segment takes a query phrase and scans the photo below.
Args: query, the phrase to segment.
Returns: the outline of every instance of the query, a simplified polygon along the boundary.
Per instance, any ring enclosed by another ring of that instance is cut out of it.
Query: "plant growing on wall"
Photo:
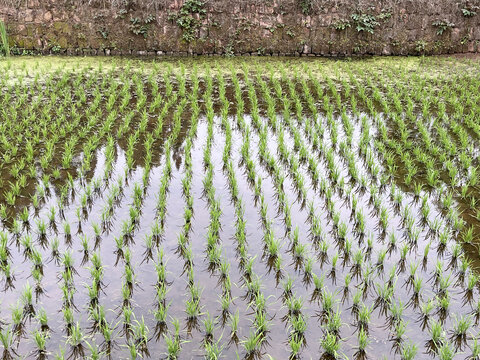
[[[346,29],[351,27],[351,24],[349,20],[338,20],[332,24],[332,27],[337,30],[340,31],[346,30]]]
[[[108,37],[109,32],[105,27],[101,27],[98,31],[98,32],[102,37],[103,39],[107,39]]]
[[[5,24],[0,19],[0,54],[7,56],[11,55],[10,54],[10,50],[9,46],[7,33]]]
[[[131,18],[130,21],[131,22],[130,27],[129,27],[132,32],[137,35],[141,35],[145,38],[147,38],[150,25],[153,21],[155,19],[153,15],[149,14],[151,15],[149,15],[143,19],[137,18]]]
[[[437,28],[437,35],[441,35],[446,31],[454,27],[456,25],[446,20],[437,20],[433,22],[432,25],[433,26]]]
[[[461,11],[464,17],[472,17],[476,15],[477,14],[476,10],[480,9],[479,8],[478,6],[475,6],[471,7],[465,7],[461,9]]]
[[[181,28],[183,33],[182,37],[186,42],[190,42],[196,39],[196,32],[200,26],[200,22],[199,19],[203,19],[206,14],[205,6],[205,2],[201,0],[187,0],[182,6],[178,12],[173,12],[169,13],[168,19],[176,22],[177,25]]]
[[[417,40],[415,44],[415,49],[417,53],[424,55],[426,49],[427,43],[425,40]]]
[[[307,15],[311,14],[313,7],[313,1],[311,0],[300,0],[299,3],[301,9],[303,14],[306,15]]]
[[[234,49],[233,40],[230,40],[224,48],[224,55],[227,57],[233,57],[234,55]]]
[[[379,15],[375,15],[370,13],[365,13],[360,11],[352,14],[351,19],[356,28],[357,32],[367,32],[373,34],[375,28],[380,26],[380,21],[387,21],[392,15],[390,11],[386,10],[382,10],[382,11]],[[345,23],[339,23],[340,31],[348,27]],[[348,21],[348,25],[351,23]]]
[[[351,18],[358,32],[360,32],[364,31],[373,34],[375,28],[381,24],[377,21],[377,17],[371,14],[361,13],[355,13],[351,15]]]

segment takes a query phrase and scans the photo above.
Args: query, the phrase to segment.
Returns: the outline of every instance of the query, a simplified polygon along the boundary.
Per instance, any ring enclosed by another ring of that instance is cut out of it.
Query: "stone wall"
[[[268,55],[313,55],[388,54],[453,53],[480,52],[480,0],[459,1],[447,0],[387,0],[373,1],[351,0],[205,0],[64,0],[0,0],[0,18],[6,23],[11,45],[15,53],[30,52],[104,55],[147,54],[235,54]]]

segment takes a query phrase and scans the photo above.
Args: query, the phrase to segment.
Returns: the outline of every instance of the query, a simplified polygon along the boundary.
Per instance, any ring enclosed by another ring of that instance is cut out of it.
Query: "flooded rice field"
[[[479,280],[480,202],[480,69],[477,62],[448,58],[398,58],[345,61],[289,59],[234,59],[210,58],[150,60],[85,58],[17,58],[0,61],[0,335],[2,359],[134,359],[138,358],[169,359],[479,359],[480,351],[478,340],[480,313]]]

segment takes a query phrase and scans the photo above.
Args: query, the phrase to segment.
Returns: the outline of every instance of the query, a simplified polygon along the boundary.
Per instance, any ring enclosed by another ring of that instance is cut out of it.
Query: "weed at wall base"
[[[10,51],[7,34],[6,27],[3,21],[0,20],[0,54],[8,57],[10,55]]]

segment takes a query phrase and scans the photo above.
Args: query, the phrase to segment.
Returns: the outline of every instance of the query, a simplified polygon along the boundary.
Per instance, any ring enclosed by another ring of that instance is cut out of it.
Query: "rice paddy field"
[[[3,359],[135,359],[139,358],[168,359],[479,359],[480,281],[480,168],[480,62],[448,57],[343,60],[243,58],[128,59],[24,57],[0,60],[0,354]]]

